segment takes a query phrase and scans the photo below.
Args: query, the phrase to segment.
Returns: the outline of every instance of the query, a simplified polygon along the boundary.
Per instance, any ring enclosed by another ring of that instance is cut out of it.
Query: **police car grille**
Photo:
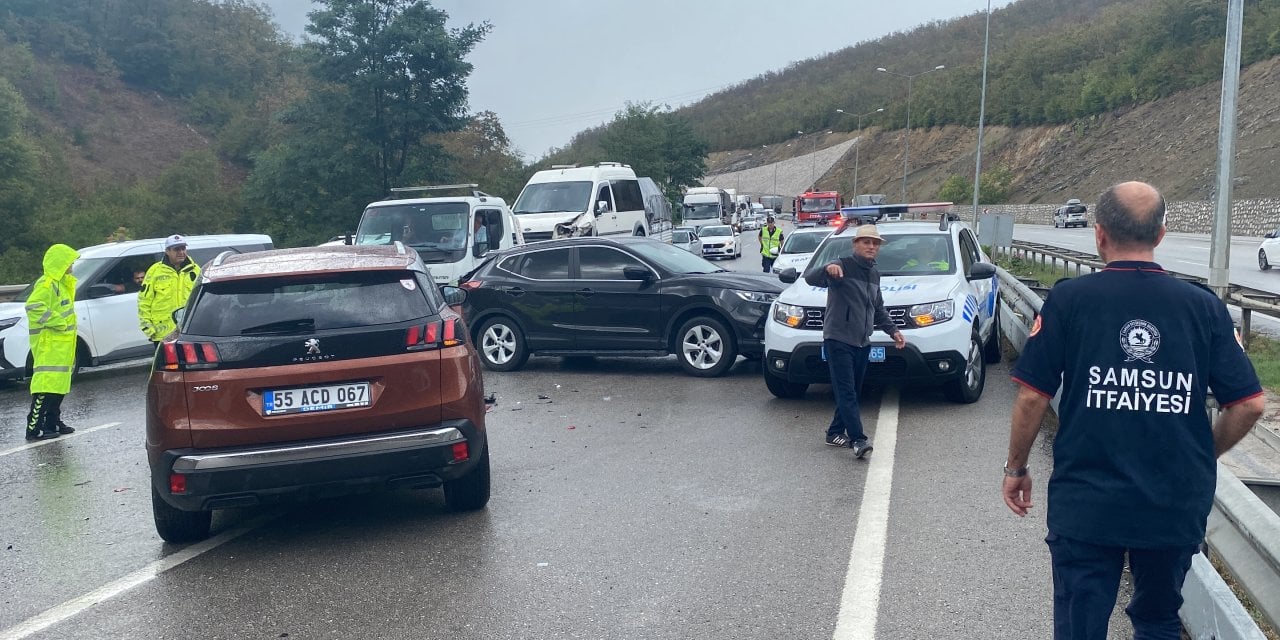
[[[813,307],[804,307],[804,319],[798,328],[812,330],[822,330],[824,326],[824,322],[825,308]]]
[[[911,327],[915,325],[907,316],[907,307],[888,307],[887,310],[895,326],[902,328]]]
[[[546,231],[548,232],[524,232],[523,235],[525,242],[533,242],[551,240],[554,232]]]

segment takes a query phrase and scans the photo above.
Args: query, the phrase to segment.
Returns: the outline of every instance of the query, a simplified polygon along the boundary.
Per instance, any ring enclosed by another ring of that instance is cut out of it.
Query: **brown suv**
[[[186,309],[178,312],[179,332],[157,350],[147,394],[147,451],[151,471],[153,513],[159,536],[173,543],[208,537],[212,510],[391,488],[443,487],[446,505],[457,511],[483,508],[490,496],[490,470],[485,427],[485,407],[480,364],[455,305],[461,304],[467,292],[449,286],[438,290],[418,254],[397,243],[391,246],[301,248],[218,256],[208,266]]]

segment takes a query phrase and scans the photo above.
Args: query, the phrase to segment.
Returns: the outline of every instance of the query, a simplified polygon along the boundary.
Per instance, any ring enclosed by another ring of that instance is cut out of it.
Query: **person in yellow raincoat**
[[[138,298],[138,312],[142,331],[153,343],[157,343],[177,329],[172,315],[176,310],[184,307],[200,276],[200,268],[187,256],[187,242],[183,236],[175,234],[166,238],[164,245],[164,258],[151,266],[146,272]]]
[[[76,358],[77,326],[74,304],[76,280],[70,272],[71,265],[80,255],[66,244],[55,244],[48,249],[43,260],[43,275],[35,282],[25,305],[29,329],[33,366],[30,388],[32,402],[26,425],[26,439],[33,440],[52,438],[75,431],[62,422],[60,412],[62,400],[69,391]]]

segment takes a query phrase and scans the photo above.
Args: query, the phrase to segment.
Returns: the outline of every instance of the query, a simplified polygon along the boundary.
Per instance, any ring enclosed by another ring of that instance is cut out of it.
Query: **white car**
[[[674,228],[671,233],[671,244],[695,255],[702,255],[702,243],[698,235],[693,229],[687,228]]]
[[[1266,234],[1262,243],[1260,244],[1258,252],[1258,264],[1260,269],[1264,271],[1271,269],[1273,265],[1280,261],[1280,227]]]
[[[1088,227],[1087,212],[1087,206],[1081,203],[1081,200],[1072,198],[1068,200],[1066,204],[1056,210],[1053,219],[1055,228],[1069,228],[1075,226],[1084,227]]]
[[[902,351],[895,348],[889,336],[878,330],[872,334],[867,380],[878,382],[902,382],[914,387],[941,385],[948,400],[961,403],[977,402],[984,388],[987,363],[999,362],[1001,356],[998,284],[995,267],[983,252],[970,228],[961,222],[945,221],[933,222],[902,222],[878,226],[885,241],[877,258],[885,307],[908,343]],[[830,383],[828,367],[822,355],[822,332],[826,303],[826,288],[814,287],[787,271],[779,279],[792,284],[773,303],[765,328],[764,378],[769,391],[779,398],[799,398],[811,383]],[[855,228],[852,224],[833,233],[822,242],[810,264],[825,264],[852,253],[851,237]]]
[[[763,224],[763,218],[758,214],[749,214],[742,219],[742,230],[759,230]]]
[[[739,234],[729,225],[707,225],[701,227],[697,233],[701,240],[702,246],[702,256],[707,259],[720,258],[737,258],[742,256],[742,245]]]
[[[802,274],[822,240],[832,233],[834,227],[802,227],[794,230],[785,237],[781,250],[774,263],[772,270],[774,274],[780,274],[784,269],[792,268]]]
[[[79,249],[80,257],[72,264],[71,271],[77,280],[75,305],[78,337],[76,369],[154,355],[155,347],[141,331],[137,310],[137,287],[132,276],[139,271],[143,273],[163,256],[163,238],[103,244]],[[30,286],[16,297],[14,302],[0,303],[0,378],[23,378],[30,375],[31,362],[28,325],[24,304],[31,290]],[[198,264],[203,264],[225,251],[243,253],[274,248],[270,236],[254,234],[187,236],[189,257]]]

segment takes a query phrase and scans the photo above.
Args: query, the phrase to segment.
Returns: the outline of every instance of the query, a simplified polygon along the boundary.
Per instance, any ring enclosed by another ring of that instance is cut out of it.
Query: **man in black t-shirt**
[[[1248,432],[1264,410],[1264,399],[1256,374],[1238,341],[1226,306],[1206,289],[1171,276],[1153,261],[1155,247],[1164,236],[1165,203],[1158,191],[1146,183],[1128,182],[1107,189],[1096,206],[1095,238],[1099,256],[1108,263],[1102,271],[1058,283],[1048,297],[1011,376],[1021,387],[1012,414],[1012,427],[1003,488],[1004,501],[1016,515],[1025,516],[1032,503],[1028,456],[1049,403],[1061,385],[1059,428],[1053,443],[1053,468],[1048,487],[1047,539],[1053,566],[1055,639],[1105,639],[1127,553],[1136,588],[1127,610],[1137,638],[1180,638],[1181,586],[1204,534],[1216,484],[1216,459]],[[1223,411],[1212,426],[1206,412],[1206,391],[1211,389]]]

